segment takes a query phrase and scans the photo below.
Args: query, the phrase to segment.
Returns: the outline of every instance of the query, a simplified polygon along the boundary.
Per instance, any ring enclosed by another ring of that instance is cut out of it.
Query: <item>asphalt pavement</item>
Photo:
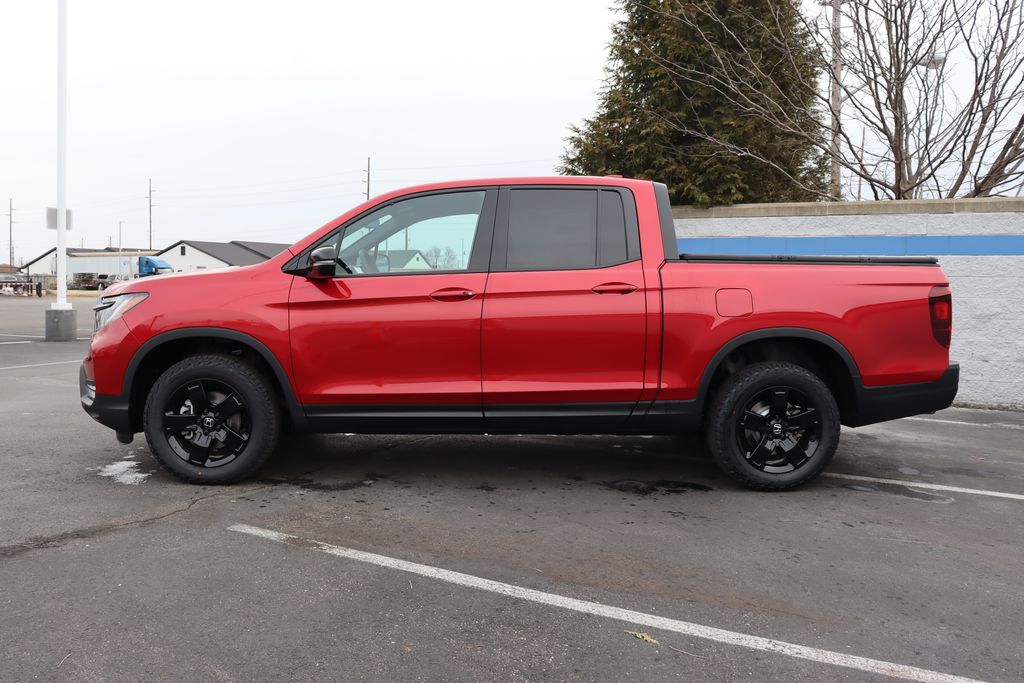
[[[961,409],[844,431],[837,456],[823,477],[796,492],[758,493],[744,490],[717,471],[698,441],[671,437],[417,436],[290,436],[258,479],[231,487],[185,486],[155,466],[142,435],[124,446],[80,409],[76,376],[91,327],[91,300],[77,298],[79,342],[42,342],[45,300],[4,298],[0,300],[0,624],[0,680],[446,681],[717,680],[1023,680],[1024,652],[1024,414]]]

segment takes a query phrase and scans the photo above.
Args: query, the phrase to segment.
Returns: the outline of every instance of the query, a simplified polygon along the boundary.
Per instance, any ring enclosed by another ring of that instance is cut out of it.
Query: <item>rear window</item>
[[[509,203],[507,270],[545,270],[586,269],[626,262],[639,257],[639,238],[634,219],[628,226],[622,197],[617,190],[579,189],[530,189],[511,189]]]

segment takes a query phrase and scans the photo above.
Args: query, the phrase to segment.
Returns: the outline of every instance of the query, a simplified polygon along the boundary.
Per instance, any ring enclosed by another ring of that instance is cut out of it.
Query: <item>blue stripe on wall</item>
[[[705,254],[830,256],[835,255],[903,256],[910,255],[937,256],[948,255],[1024,255],[1024,235],[957,235],[947,236],[930,235],[926,236],[838,236],[816,237],[759,237],[679,238],[677,242],[680,253]]]

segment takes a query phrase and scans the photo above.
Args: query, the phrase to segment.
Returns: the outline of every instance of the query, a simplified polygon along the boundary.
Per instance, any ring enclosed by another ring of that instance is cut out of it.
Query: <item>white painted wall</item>
[[[156,254],[156,258],[162,259],[171,265],[175,272],[182,272],[186,273],[228,267],[228,264],[189,245],[177,245],[167,251]],[[185,251],[185,255],[181,255],[182,247]]]
[[[961,364],[961,379],[956,404],[982,407],[1024,409],[1024,256],[939,256],[939,261],[950,281],[954,304],[954,328],[950,357]],[[994,212],[803,216],[765,216],[676,218],[675,223],[677,237],[753,237],[889,235],[1024,235],[1024,212]]]

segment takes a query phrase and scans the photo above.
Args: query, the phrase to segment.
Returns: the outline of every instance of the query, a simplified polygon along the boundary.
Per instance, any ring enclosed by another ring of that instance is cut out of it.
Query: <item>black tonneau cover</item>
[[[679,260],[688,262],[725,263],[732,262],[745,263],[841,265],[906,265],[910,266],[937,265],[938,261],[936,257],[922,256],[813,256],[791,255],[740,255],[718,254],[698,254],[680,253]]]

